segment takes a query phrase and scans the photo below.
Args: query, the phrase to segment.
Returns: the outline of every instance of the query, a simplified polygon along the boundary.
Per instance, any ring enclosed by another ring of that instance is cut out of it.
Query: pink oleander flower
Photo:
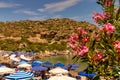
[[[103,55],[102,53],[98,53],[97,56],[98,59],[102,59]]]
[[[100,39],[99,35],[97,34],[95,37],[96,41],[99,41]]]
[[[114,26],[112,24],[108,23],[106,24],[104,24],[101,29],[102,30],[106,32],[108,34],[110,34],[114,32]]]
[[[97,52],[93,53],[92,58],[91,57],[92,62],[100,62],[102,60],[103,56],[103,54],[101,53],[95,53]]]
[[[81,28],[80,26],[78,29],[77,27],[77,30],[80,35],[87,34],[87,31],[86,30]]]
[[[74,38],[71,36],[69,39],[69,40],[72,44],[74,42]]]
[[[120,51],[120,42],[115,42],[114,44],[116,49],[117,49],[119,53]]]
[[[78,29],[77,27],[77,31],[80,35],[81,33],[82,28],[80,26]]]
[[[100,20],[104,20],[104,18],[103,14],[97,13],[98,12],[93,12],[93,20],[97,23],[99,23]]]
[[[102,62],[105,62],[107,60],[104,58],[103,57]]]
[[[71,43],[76,42],[74,41],[79,39],[77,38],[79,38],[77,34],[73,33],[70,37],[69,40]]]
[[[86,46],[80,46],[78,54],[80,56],[86,55],[84,54],[88,53],[89,49],[87,46]]]
[[[82,42],[86,43],[90,40],[88,38],[84,37],[83,39],[82,37]]]
[[[106,0],[105,3],[105,7],[108,7],[112,4],[112,0]]]
[[[84,28],[82,31],[82,34],[87,34],[87,32]]]
[[[110,15],[106,12],[103,12],[103,16],[104,18],[102,19],[106,20],[109,19]]]
[[[93,12],[93,20],[97,23],[99,23],[99,21],[103,21],[109,19],[109,14],[106,12],[101,13]]]
[[[118,49],[120,49],[120,43],[119,41],[116,45],[115,43],[115,47]]]
[[[78,47],[77,46],[76,44],[69,43],[68,46],[74,50]]]

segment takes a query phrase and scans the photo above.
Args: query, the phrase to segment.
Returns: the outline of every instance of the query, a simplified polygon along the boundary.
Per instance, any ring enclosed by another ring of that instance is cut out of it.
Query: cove
[[[40,59],[40,60],[44,62],[48,61],[54,64],[59,62],[65,64],[66,65],[76,63],[74,64],[79,64],[81,66],[76,70],[79,71],[84,70],[87,66],[87,64],[85,63],[83,63],[79,60],[78,62],[74,62],[74,60],[72,60],[73,55],[57,55],[55,56],[44,57]]]

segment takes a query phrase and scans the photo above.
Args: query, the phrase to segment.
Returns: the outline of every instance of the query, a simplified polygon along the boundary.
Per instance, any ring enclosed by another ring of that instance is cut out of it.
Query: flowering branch
[[[93,35],[87,30],[80,28],[77,29],[77,33],[73,33],[70,37],[69,42],[70,40],[69,46],[74,52],[75,56],[74,58],[80,59],[85,62],[88,63],[89,67],[88,71],[92,72],[96,72],[98,76],[105,76],[106,79],[108,79],[107,76],[111,76],[115,78],[116,77],[118,76],[118,72],[112,67],[116,66],[120,66],[120,32],[119,27],[120,29],[120,7],[116,7],[115,4],[115,0],[98,0],[97,3],[101,5],[103,8],[103,13],[99,13],[95,12],[93,13],[93,17],[94,21],[100,25],[101,26],[98,33],[97,33]],[[94,37],[91,37],[92,36]]]

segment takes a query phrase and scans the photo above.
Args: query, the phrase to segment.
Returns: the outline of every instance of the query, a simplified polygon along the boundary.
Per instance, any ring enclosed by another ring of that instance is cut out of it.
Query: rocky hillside
[[[98,30],[98,29],[95,25],[85,22],[79,22],[72,20],[71,20],[67,18],[63,18],[61,19],[58,18],[54,19],[50,19],[43,21],[32,21],[28,20],[20,21],[2,22],[0,22],[0,49],[7,50],[20,50],[33,51],[55,50],[60,50],[67,49],[66,45],[70,34],[74,32],[78,27],[82,27],[86,29],[90,30],[90,32],[93,32]]]

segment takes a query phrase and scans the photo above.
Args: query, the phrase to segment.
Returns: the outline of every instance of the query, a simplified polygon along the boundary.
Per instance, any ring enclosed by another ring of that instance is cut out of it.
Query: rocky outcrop
[[[54,38],[57,33],[58,32],[52,31],[48,32],[50,33],[43,33],[41,34],[41,38]]]

